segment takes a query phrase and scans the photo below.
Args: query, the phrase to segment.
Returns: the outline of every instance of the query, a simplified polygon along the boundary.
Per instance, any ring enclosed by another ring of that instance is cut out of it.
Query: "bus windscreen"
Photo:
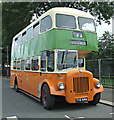
[[[60,14],[56,14],[56,27],[63,28],[77,29],[76,28],[76,21],[74,16],[70,15]]]
[[[57,69],[59,70],[73,68],[77,68],[77,52],[75,51],[69,51],[65,50],[67,51],[61,51],[61,50],[57,52]]]
[[[96,31],[95,26],[94,20],[90,18],[78,17],[79,28],[82,30],[90,31],[95,32]]]

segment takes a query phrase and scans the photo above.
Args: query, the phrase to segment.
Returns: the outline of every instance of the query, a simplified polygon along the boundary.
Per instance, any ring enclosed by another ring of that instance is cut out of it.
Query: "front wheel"
[[[102,94],[99,93],[95,94],[95,95],[93,99],[93,101],[88,101],[89,104],[94,105],[98,104],[100,100],[101,95]]]
[[[55,104],[55,96],[52,96],[50,93],[50,92],[49,88],[47,84],[44,84],[42,90],[42,103],[44,107],[44,108],[50,110],[48,109],[53,109],[53,108]]]

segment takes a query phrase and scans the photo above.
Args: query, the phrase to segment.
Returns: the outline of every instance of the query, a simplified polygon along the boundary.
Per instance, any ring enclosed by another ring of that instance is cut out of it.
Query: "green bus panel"
[[[58,49],[66,49],[77,50],[81,50],[94,51],[98,51],[98,47],[97,34],[95,33],[90,32],[92,33],[89,32],[83,32],[84,36],[84,38],[74,38],[73,35],[73,31],[69,30],[55,30],[56,32],[55,37],[56,41],[55,45],[57,46],[54,46]],[[72,45],[70,44],[70,40],[78,40],[87,41],[87,46],[81,45]]]
[[[96,51],[98,51],[98,46],[97,35],[96,33],[88,32],[83,32],[84,36],[83,38],[74,38],[73,35],[73,31],[71,30],[63,30],[57,29],[53,29],[49,31],[41,34],[19,45],[15,46],[12,50],[12,60],[27,58],[35,56],[41,55],[41,52],[45,50],[59,49],[63,49],[78,50]],[[70,44],[70,40],[80,40],[87,41],[87,46],[79,45],[72,45]]]

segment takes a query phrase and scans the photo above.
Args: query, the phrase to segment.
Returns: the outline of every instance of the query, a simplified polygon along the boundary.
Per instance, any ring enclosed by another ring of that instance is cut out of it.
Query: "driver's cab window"
[[[78,67],[84,67],[84,58],[78,58]]]
[[[46,71],[46,52],[43,52],[41,56],[41,71]]]
[[[54,71],[54,51],[47,51],[47,71],[52,72]]]

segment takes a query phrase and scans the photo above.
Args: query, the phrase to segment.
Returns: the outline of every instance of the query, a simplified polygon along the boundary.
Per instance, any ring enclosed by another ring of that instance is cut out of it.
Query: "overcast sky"
[[[101,37],[105,30],[106,31],[110,31],[108,32],[112,33],[112,17],[110,20],[111,24],[109,25],[103,21],[101,22],[102,24],[97,26],[97,33],[98,37]]]

